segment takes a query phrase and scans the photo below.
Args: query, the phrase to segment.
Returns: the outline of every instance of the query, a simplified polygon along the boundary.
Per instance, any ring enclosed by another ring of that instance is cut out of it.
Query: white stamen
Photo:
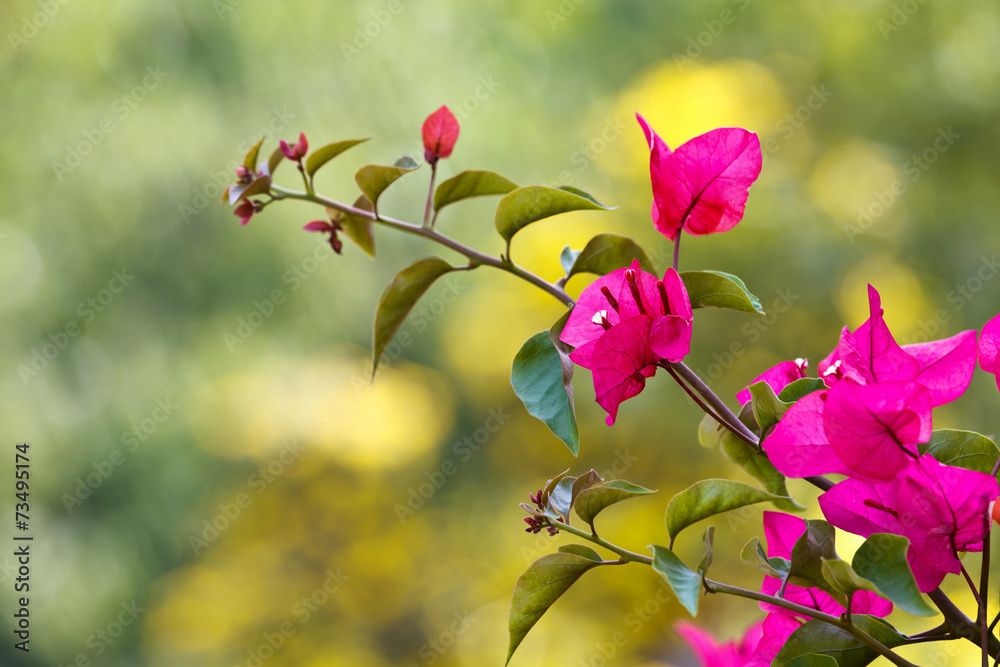
[[[592,322],[597,325],[602,325],[603,322],[607,320],[608,312],[609,311],[603,310],[596,312],[592,318]]]
[[[841,362],[842,361],[838,360],[828,367],[828,368],[823,374],[824,376],[835,375],[839,374],[840,370]]]

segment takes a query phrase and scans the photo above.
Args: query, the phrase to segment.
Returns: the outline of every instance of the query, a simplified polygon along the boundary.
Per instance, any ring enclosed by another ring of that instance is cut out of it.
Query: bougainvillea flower
[[[773,656],[765,662],[758,654],[758,647],[763,635],[764,621],[758,621],[748,628],[741,639],[724,642],[719,642],[708,632],[689,622],[680,622],[675,625],[676,631],[688,644],[697,657],[702,667],[724,667],[765,666],[769,665]]]
[[[592,371],[597,401],[609,414],[608,423],[613,424],[620,403],[640,393],[645,385],[645,379],[655,373],[656,364],[663,360],[678,362],[690,351],[691,328],[693,313],[687,291],[678,273],[670,268],[662,280],[641,269],[637,259],[629,268],[621,268],[598,279],[584,290],[576,304],[560,336],[561,341],[576,348],[569,356],[573,362]]]
[[[737,400],[744,405],[751,400],[750,386],[762,381],[766,383],[777,395],[790,383],[805,377],[809,362],[805,359],[800,358],[793,361],[784,361],[769,369],[749,383],[746,387],[737,394]]]
[[[767,544],[767,557],[778,557],[790,559],[792,550],[796,542],[806,531],[806,521],[799,517],[777,512],[764,512],[763,522]],[[847,610],[829,594],[817,588],[808,588],[789,583],[785,588],[785,599],[809,607],[837,616],[841,615]],[[869,591],[859,591],[854,594],[852,601],[852,613],[860,613],[883,617],[891,613],[893,607],[892,603]],[[769,613],[783,615],[805,621],[810,620],[784,608],[761,602],[760,608]],[[781,587],[781,581],[775,577],[765,576],[760,592],[770,595],[775,595]]]
[[[457,119],[447,106],[443,106],[427,117],[422,126],[422,135],[425,152],[425,158],[428,163],[435,164],[439,159],[449,157],[452,153],[455,144],[459,135],[460,127]]]
[[[757,134],[741,128],[719,128],[694,138],[672,151],[641,116],[636,114],[651,148],[650,164],[654,204],[653,217],[655,228],[673,241],[681,230],[697,235],[729,231],[742,219],[749,189],[760,173],[763,158]]]
[[[299,141],[295,145],[290,145],[282,139],[279,143],[279,147],[284,156],[290,160],[296,161],[300,161],[304,158],[308,151],[308,142],[304,133],[300,133]]]
[[[339,224],[321,220],[317,220],[304,225],[303,229],[310,232],[316,232],[327,233],[330,235],[329,240],[331,247],[337,254],[341,254],[343,245],[337,234],[342,228]]]
[[[979,363],[983,370],[996,376],[997,385],[1000,390],[1000,364],[997,363],[1000,356],[1000,314],[989,321],[983,328],[979,339],[978,350]]]
[[[866,537],[877,532],[889,532],[907,537],[911,542],[907,557],[919,588],[923,593],[937,588],[946,574],[960,572],[958,553],[981,550],[990,528],[990,507],[1000,494],[996,478],[990,475],[942,464],[928,454],[911,462],[897,477],[886,483],[869,483],[852,479],[842,481],[819,497],[819,504],[827,520],[836,527]]]
[[[827,474],[842,474],[868,481],[884,481],[890,479],[918,455],[917,444],[929,441],[932,427],[930,394],[924,387],[915,383],[888,382],[860,385],[845,381],[836,383],[833,388],[805,396],[792,406],[763,443],[766,453],[777,469],[788,477],[803,477]]]
[[[951,338],[901,347],[897,344],[885,323],[879,293],[869,284],[870,319],[852,333],[846,327],[842,333],[839,345],[817,366],[820,374],[830,386],[843,376],[861,385],[875,382],[912,381],[924,386],[930,392],[932,405],[936,407],[956,399],[967,389],[975,369],[976,347],[976,332],[971,330],[962,332]]]

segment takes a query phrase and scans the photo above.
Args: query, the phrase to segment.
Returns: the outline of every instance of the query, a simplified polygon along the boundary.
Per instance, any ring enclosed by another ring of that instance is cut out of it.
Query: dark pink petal
[[[252,202],[248,200],[244,200],[241,204],[234,209],[234,215],[240,218],[240,225],[246,225],[252,218],[255,213],[255,209]]]
[[[737,661],[736,651],[731,644],[721,644],[710,634],[694,624],[687,622],[678,622],[675,627],[676,631],[687,643],[703,667],[736,667]]]
[[[997,385],[1000,390],[1000,366],[998,366],[998,356],[1000,356],[1000,315],[998,315],[984,325],[981,333],[978,346],[979,363],[983,370],[996,376]]]
[[[789,559],[795,543],[804,533],[806,529],[805,520],[800,517],[778,512],[766,511],[763,514],[763,524],[767,546],[767,556]]]
[[[864,537],[881,532],[900,534],[901,530],[898,518],[897,503],[898,481],[894,480],[888,483],[879,483],[867,482],[854,479],[847,479],[838,483],[833,487],[819,496],[818,501],[823,514],[827,521],[836,527],[851,533]]]
[[[843,334],[839,348],[843,374],[861,384],[865,384],[876,381],[881,382],[912,381],[919,373],[919,364],[896,343],[884,321],[879,294],[873,286],[868,285],[870,318],[852,334]]]
[[[425,156],[428,162],[435,162],[439,159],[449,157],[452,153],[455,144],[459,135],[460,127],[457,119],[447,106],[442,106],[428,117],[422,125],[422,136],[425,149]]]
[[[651,323],[649,344],[656,356],[675,363],[680,361],[689,353],[692,333],[691,321],[670,315],[657,318]]]
[[[622,273],[623,279],[616,297],[620,307],[620,318],[626,318],[641,315],[647,315],[655,317],[667,314],[658,289],[656,276],[642,270],[638,260],[633,260],[632,264]],[[632,281],[628,279],[630,273],[635,275],[635,284],[640,298],[636,299],[636,291],[632,286]]]
[[[826,592],[816,588],[808,588],[789,583],[785,589],[785,599],[789,601],[833,615],[839,616],[844,613],[845,608]],[[787,615],[800,620],[810,620],[807,616],[798,614],[781,607],[764,602],[759,602],[760,609],[768,613]],[[761,586],[761,592],[767,595],[776,595],[780,589],[780,580],[774,577],[765,576]]]
[[[932,429],[930,394],[923,386],[910,382],[882,382],[861,386],[842,381],[829,391],[823,416],[825,432],[837,455],[851,469],[850,476],[873,481],[888,481],[918,456],[917,444],[929,441]]]
[[[332,227],[329,222],[317,220],[310,222],[303,226],[304,230],[312,232],[321,232],[328,231],[332,229]]]
[[[738,665],[752,664],[751,660],[758,655],[758,647],[763,637],[764,629],[764,621],[757,621],[748,627],[745,631],[743,637],[739,642],[735,644],[735,653]]]
[[[749,383],[747,387],[761,381],[765,382],[777,395],[786,386],[794,381],[805,377],[805,364],[797,361],[784,361],[769,369]],[[744,405],[751,400],[750,388],[745,388],[737,394],[737,400]]]
[[[919,369],[915,381],[930,390],[933,407],[939,406],[954,400],[961,396],[969,386],[975,369],[976,355],[976,331],[968,330],[950,338],[918,344],[903,346],[903,350],[916,360]]]
[[[655,227],[672,241],[681,229],[695,235],[728,231],[742,219],[749,189],[760,173],[762,157],[757,135],[742,128],[720,128],[694,138],[679,147],[661,161],[659,173],[654,175],[653,187],[654,199],[660,215]]]
[[[666,270],[663,281],[668,298],[670,314],[689,321],[693,319],[693,311],[688,293],[682,279],[677,271],[671,267]]]
[[[803,477],[825,474],[847,474],[850,469],[839,457],[827,438],[823,423],[824,399],[828,391],[819,391],[805,396],[793,405],[762,444],[770,460],[778,470],[788,477]]]
[[[593,346],[586,346],[571,353],[570,360],[592,371],[597,401],[609,414],[608,424],[614,424],[620,403],[639,394],[644,387],[649,367],[657,359],[648,344],[649,330],[652,318],[644,315],[623,320],[602,335]]]
[[[308,141],[304,133],[300,133],[299,140],[295,146],[295,150],[296,156],[300,159],[306,155],[308,151]]]
[[[958,573],[960,565],[956,552],[979,551],[990,527],[989,506],[1000,494],[997,481],[992,475],[945,465],[928,456],[923,456],[901,473],[897,500],[903,535],[910,539],[912,552],[927,569],[942,572]]]
[[[295,151],[293,147],[289,145],[286,141],[280,139],[279,143],[279,147],[282,153],[287,159],[292,160],[296,160],[298,159]]]
[[[801,626],[801,622],[787,615],[774,613],[768,615],[763,622],[761,636],[753,656],[745,663],[746,667],[770,667],[773,661],[785,644],[793,632]]]
[[[889,601],[869,591],[859,591],[854,594],[852,604],[852,613],[866,614],[881,617],[888,616],[893,610],[893,604]]]

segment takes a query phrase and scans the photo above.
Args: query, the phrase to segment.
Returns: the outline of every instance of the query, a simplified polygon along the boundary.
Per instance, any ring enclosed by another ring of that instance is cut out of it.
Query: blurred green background
[[[562,1],[173,2],[9,0],[3,3],[0,276],[3,423],[8,445],[32,443],[32,653],[0,644],[0,663],[21,665],[278,666],[500,665],[506,650],[506,614],[513,583],[529,562],[568,540],[525,534],[517,503],[562,469],[603,471],[661,491],[603,514],[603,535],[637,550],[666,540],[661,514],[671,494],[706,476],[746,477],[696,442],[697,409],[660,376],[606,428],[586,371],[576,377],[583,450],[578,460],[522,408],[508,386],[510,361],[522,342],[560,316],[558,304],[511,277],[482,269],[434,286],[405,325],[408,344],[392,347],[375,383],[368,385],[370,326],[378,296],[394,273],[433,246],[380,229],[376,263],[349,244],[340,258],[300,227],[323,213],[301,202],[273,206],[242,229],[218,195],[248,146],[266,133],[266,150],[304,130],[312,144],[376,135],[323,170],[316,185],[335,199],[354,200],[356,168],[419,153],[419,125],[429,112],[447,103],[463,123],[460,140],[441,177],[469,168],[491,168],[520,183],[571,184],[621,208],[613,212],[569,214],[532,227],[515,240],[517,259],[551,280],[559,276],[558,252],[603,230],[632,235],[668,264],[669,243],[650,226],[647,152],[633,113],[640,110],[672,146],[719,125],[742,125],[759,133],[768,157],[741,224],[729,234],[685,240],[681,268],[716,268],[741,275],[772,314],[757,318],[721,311],[699,311],[690,363],[725,397],[782,358],[825,357],[843,327],[866,319],[866,281],[881,289],[888,321],[902,343],[978,328],[1000,309],[996,169],[1000,88],[1000,12],[992,1],[757,2]],[[591,573],[550,611],[522,645],[512,665],[693,665],[671,626],[685,615],[651,570],[632,566]],[[738,547],[761,530],[758,511],[717,521],[716,576],[756,588],[760,577],[737,563]],[[935,423],[992,433],[998,399],[990,378],[979,373],[965,398],[937,412]],[[440,229],[491,253],[499,253],[490,198],[452,207],[439,220]],[[707,599],[699,621],[721,637],[737,636],[760,612],[743,600]],[[427,168],[392,188],[382,210],[415,221],[422,211]],[[4,635],[11,638],[13,557],[0,558]],[[972,644],[935,658],[957,666],[975,652]],[[679,547],[694,558],[700,534],[692,530]],[[11,491],[0,499],[5,523],[14,511]],[[295,171],[286,167],[277,180],[295,187]],[[793,483],[793,491],[809,503],[814,491]]]

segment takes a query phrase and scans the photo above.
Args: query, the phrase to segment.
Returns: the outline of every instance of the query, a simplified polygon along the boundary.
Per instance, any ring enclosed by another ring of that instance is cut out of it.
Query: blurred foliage
[[[558,251],[605,230],[634,236],[666,267],[671,247],[652,230],[646,148],[632,114],[640,110],[672,146],[719,125],[743,125],[759,133],[768,156],[741,225],[723,236],[684,239],[681,267],[721,269],[742,276],[770,313],[763,316],[701,310],[689,363],[728,398],[765,367],[785,358],[825,356],[843,327],[864,320],[866,280],[880,288],[889,324],[904,343],[978,327],[1000,308],[995,154],[1000,86],[1000,10],[990,2],[693,2],[551,0],[510,2],[176,2],[9,0],[0,7],[3,29],[0,168],[5,194],[0,223],[2,406],[7,439],[32,442],[35,551],[32,608],[35,633],[30,656],[0,645],[3,664],[52,664],[205,665],[440,665],[500,664],[506,648],[506,610],[514,581],[529,562],[568,540],[524,534],[518,502],[563,468],[605,470],[661,492],[606,512],[600,519],[606,537],[637,549],[665,538],[662,513],[671,495],[707,475],[744,473],[697,445],[698,410],[670,383],[659,377],[606,428],[585,372],[577,377],[582,452],[578,460],[520,406],[507,383],[511,359],[524,341],[560,316],[558,303],[507,276],[475,270],[434,286],[403,327],[408,342],[392,347],[373,386],[368,380],[370,327],[379,293],[393,274],[431,246],[379,230],[377,263],[351,247],[339,258],[299,227],[322,213],[297,202],[273,207],[242,228],[217,196],[243,152],[266,130],[266,150],[304,130],[313,144],[378,135],[325,168],[316,186],[353,202],[355,168],[419,153],[419,123],[443,102],[458,114],[463,132],[440,177],[468,168],[492,168],[518,183],[571,184],[620,209],[567,214],[519,234],[517,259],[548,278],[559,276]],[[694,664],[670,627],[683,613],[653,571],[632,567],[592,573],[541,620],[512,662],[516,665],[601,665],[679,665]],[[759,577],[728,557],[761,529],[756,511],[717,522],[715,576],[755,586]],[[503,249],[491,222],[495,199],[458,204],[441,214],[441,228],[491,253]],[[996,395],[990,379],[978,375],[968,396],[937,414],[937,424],[994,433]],[[708,599],[698,620],[722,637],[737,636],[758,612],[749,603]],[[382,210],[413,220],[420,216],[425,170],[401,180],[381,201]],[[123,604],[144,609],[124,628],[115,627]],[[682,556],[698,557],[694,532],[678,542]],[[965,664],[972,644],[934,664]],[[125,460],[102,475],[116,449]],[[12,556],[0,576],[10,586]],[[803,502],[814,492],[793,483]]]

